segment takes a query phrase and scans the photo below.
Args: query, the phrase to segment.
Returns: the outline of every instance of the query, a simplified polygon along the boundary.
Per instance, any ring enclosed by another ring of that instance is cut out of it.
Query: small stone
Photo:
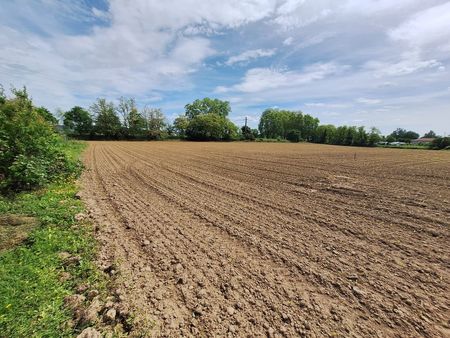
[[[283,322],[288,323],[291,321],[291,320],[288,314],[284,313],[283,314],[282,312],[281,317],[283,321]]]
[[[301,299],[299,302],[300,307],[303,308],[307,307],[308,304],[307,303],[304,299]]]
[[[144,246],[147,246],[151,244],[149,240],[144,240],[143,243]]]
[[[98,296],[94,298],[89,306],[86,310],[84,314],[84,321],[87,322],[93,323],[97,322],[98,318],[98,313],[101,311],[102,307],[100,300]]]
[[[163,297],[162,292],[158,291],[157,290],[154,294],[155,298],[160,301],[161,299],[162,301]]]
[[[231,307],[227,307],[227,312],[229,315],[233,315],[235,313],[235,309],[234,308],[230,306]]]
[[[362,290],[355,286],[354,287],[353,285],[352,290],[355,296],[358,296],[356,297],[360,298],[364,297],[365,294],[364,293]]]
[[[269,327],[267,333],[269,337],[274,337],[275,331],[272,327]]]
[[[358,277],[357,275],[350,275],[346,277],[349,279],[355,281],[359,278]]]
[[[200,289],[197,294],[198,298],[205,298],[207,296],[207,292],[206,289]]]
[[[89,327],[85,329],[76,337],[79,338],[101,338],[102,336],[95,328]]]
[[[231,325],[228,327],[228,331],[234,333],[236,332],[236,326],[235,325]]]
[[[106,313],[104,317],[105,317],[106,321],[111,322],[115,321],[116,315],[117,314],[115,309],[114,308],[110,308],[112,309],[109,309]]]

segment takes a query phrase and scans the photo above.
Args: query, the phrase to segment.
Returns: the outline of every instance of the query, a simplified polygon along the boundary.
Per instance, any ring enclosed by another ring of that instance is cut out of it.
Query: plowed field
[[[83,178],[83,195],[98,226],[97,236],[101,242],[100,263],[118,266],[117,291],[123,305],[152,323],[151,336],[227,336],[250,337],[270,336],[343,337],[442,337],[450,335],[450,152],[357,148],[304,144],[153,142],[91,142],[85,156],[88,169]]]

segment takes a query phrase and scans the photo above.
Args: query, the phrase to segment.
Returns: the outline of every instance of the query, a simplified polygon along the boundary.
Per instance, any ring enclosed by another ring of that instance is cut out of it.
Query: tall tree
[[[64,113],[63,118],[63,122],[64,128],[68,134],[75,136],[87,136],[91,134],[93,127],[93,121],[88,111],[84,110],[82,107],[76,106],[71,109],[71,110]]]
[[[143,118],[145,119],[146,123],[147,134],[149,139],[160,139],[164,137],[166,125],[166,120],[164,115],[160,108],[155,108],[145,107],[142,111]]]
[[[217,99],[212,99],[207,97],[202,100],[198,99],[191,103],[185,105],[185,111],[186,109],[185,115],[190,119],[191,119],[198,115],[203,114],[216,114],[222,117],[227,117],[231,110],[230,105],[228,101],[224,101]]]
[[[95,128],[97,133],[107,138],[118,138],[122,126],[119,118],[117,114],[113,102],[108,102],[103,98],[99,98],[90,108],[95,118]]]
[[[186,131],[189,125],[189,119],[185,116],[178,116],[174,121],[173,126],[176,133],[179,137],[184,138],[186,135]]]
[[[293,138],[298,139],[302,138],[307,140],[311,140],[314,134],[315,129],[318,128],[319,120],[309,115],[305,115],[300,111],[297,112],[293,111],[283,110],[272,108],[264,110],[260,119],[259,130],[262,136],[268,138],[286,138],[289,133]]]
[[[134,138],[140,138],[144,136],[145,136],[147,129],[147,122],[145,118],[143,116],[137,109],[138,108],[133,107],[130,111],[127,118],[128,122],[128,136]]]
[[[430,130],[430,131],[424,134],[423,138],[435,138],[437,137],[436,133],[432,130]]]
[[[121,96],[119,99],[119,103],[116,108],[118,114],[122,117],[123,129],[123,134],[127,137],[129,133],[128,129],[130,124],[129,122],[130,115],[133,110],[137,111],[135,100],[134,98],[129,98]]]
[[[375,127],[372,127],[368,136],[368,145],[371,146],[375,146],[378,142],[382,141],[380,140],[382,139],[380,130]]]
[[[408,131],[404,129],[400,128],[397,128],[396,130],[392,132],[389,136],[395,140],[395,141],[406,142],[408,143],[412,141],[411,140],[419,138],[419,134],[413,131]]]

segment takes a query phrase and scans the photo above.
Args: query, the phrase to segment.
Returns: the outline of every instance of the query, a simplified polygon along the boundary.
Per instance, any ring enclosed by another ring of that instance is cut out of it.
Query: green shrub
[[[0,190],[25,190],[44,185],[51,180],[78,173],[82,167],[78,161],[69,157],[66,152],[66,143],[55,130],[51,119],[42,113],[44,108],[35,108],[25,89],[21,90],[12,89],[13,97],[7,98],[2,89],[0,93]]]
[[[450,137],[437,137],[432,141],[431,146],[432,149],[447,149],[449,146],[450,148]]]

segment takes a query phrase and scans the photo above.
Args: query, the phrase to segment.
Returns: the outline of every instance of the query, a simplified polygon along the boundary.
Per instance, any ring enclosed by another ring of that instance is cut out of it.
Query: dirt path
[[[103,264],[117,264],[120,272],[117,282],[123,303],[153,324],[151,336],[218,336],[393,337],[442,337],[450,335],[450,152],[350,148],[303,144],[202,143],[174,142],[91,142],[85,157],[84,196],[99,227],[98,236],[102,244],[100,259]]]

